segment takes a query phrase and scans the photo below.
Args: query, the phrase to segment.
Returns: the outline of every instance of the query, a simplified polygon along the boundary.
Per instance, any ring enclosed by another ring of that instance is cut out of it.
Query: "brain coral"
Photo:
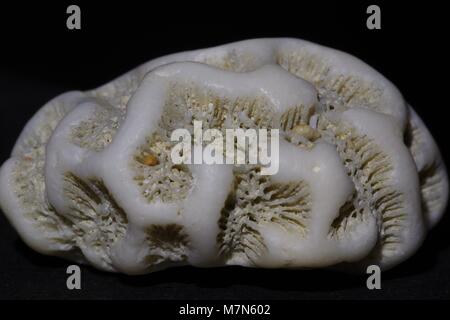
[[[446,169],[434,140],[421,120],[393,84],[365,63],[345,53],[298,39],[254,39],[211,48],[175,54],[153,60],[94,90],[64,93],[44,105],[26,125],[16,143],[11,156],[2,166],[0,174],[0,204],[6,216],[25,242],[36,251],[92,265],[103,270],[133,274],[141,274],[179,265],[210,266],[233,265],[270,268],[281,267],[290,268],[340,266],[351,268],[375,264],[387,269],[408,258],[420,245],[427,231],[438,222],[445,209],[448,190]],[[273,175],[261,175],[261,166],[253,164],[236,165],[178,164],[170,157],[174,142],[169,138],[174,129],[183,128],[192,133],[196,119],[209,129],[255,128],[279,131],[279,171]]]

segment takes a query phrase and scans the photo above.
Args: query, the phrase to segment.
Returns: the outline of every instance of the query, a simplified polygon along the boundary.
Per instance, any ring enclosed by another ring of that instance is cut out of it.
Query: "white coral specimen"
[[[70,92],[57,97],[41,108],[25,127],[15,146],[10,159],[3,164],[0,174],[0,200],[3,211],[27,244],[37,251],[91,264],[100,269],[132,274],[149,272],[175,265],[189,264],[199,266],[238,265],[261,267],[321,267],[339,264],[350,267],[377,263],[383,268],[392,267],[410,256],[420,245],[427,230],[439,220],[446,206],[448,187],[446,170],[433,139],[423,123],[394,86],[380,74],[359,60],[347,54],[304,41],[292,39],[257,39],[163,57],[149,62],[104,86],[88,92]],[[170,157],[170,133],[178,127],[192,129],[193,120],[201,120],[210,128],[280,128],[280,171],[272,176],[261,175],[259,166],[207,165],[174,164]]]

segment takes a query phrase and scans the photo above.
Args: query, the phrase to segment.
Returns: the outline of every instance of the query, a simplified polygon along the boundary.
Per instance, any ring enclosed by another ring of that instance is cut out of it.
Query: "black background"
[[[448,53],[445,45],[448,40],[444,8],[437,2],[421,2],[387,3],[376,1],[382,12],[382,30],[366,29],[366,9],[370,2],[349,3],[331,2],[290,2],[276,1],[271,3],[217,2],[179,4],[175,2],[148,3],[125,1],[94,4],[80,1],[72,2],[80,5],[82,14],[82,30],[66,30],[66,8],[71,3],[59,1],[52,4],[34,3],[0,4],[0,163],[7,159],[15,141],[26,122],[44,103],[58,94],[70,90],[87,90],[105,83],[134,67],[155,57],[175,52],[206,47],[244,39],[262,37],[298,37],[345,51],[362,59],[394,82],[426,123],[440,146],[444,159],[448,159],[447,129],[448,87]],[[421,249],[410,260],[382,275],[382,290],[367,291],[364,276],[351,276],[324,270],[303,271],[246,269],[236,267],[209,269],[186,267],[171,269],[144,276],[128,276],[98,272],[90,267],[82,267],[82,291],[66,290],[66,260],[38,255],[25,246],[3,216],[0,214],[0,299],[59,299],[66,298],[107,299],[379,299],[448,299],[450,288],[450,261],[449,216],[445,217],[429,235]]]

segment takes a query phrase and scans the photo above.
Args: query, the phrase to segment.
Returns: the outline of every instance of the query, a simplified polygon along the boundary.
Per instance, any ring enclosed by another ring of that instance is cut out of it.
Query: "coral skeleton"
[[[428,231],[439,221],[445,210],[448,193],[447,173],[438,148],[426,126],[394,85],[371,67],[351,55],[303,40],[281,38],[248,40],[211,48],[174,54],[153,60],[94,90],[68,92],[56,97],[41,108],[26,125],[0,172],[0,202],[3,212],[24,241],[35,251],[91,265],[101,270],[131,274],[142,274],[182,265],[209,267],[232,265],[266,268],[307,268],[330,267],[346,270],[363,270],[368,265],[375,264],[386,270],[404,261],[418,249]],[[279,131],[279,168],[274,175],[261,174],[262,167],[259,163],[229,164],[175,163],[170,155],[176,143],[170,139],[173,131],[182,128],[195,135],[195,121],[201,121],[203,129],[262,129]]]

